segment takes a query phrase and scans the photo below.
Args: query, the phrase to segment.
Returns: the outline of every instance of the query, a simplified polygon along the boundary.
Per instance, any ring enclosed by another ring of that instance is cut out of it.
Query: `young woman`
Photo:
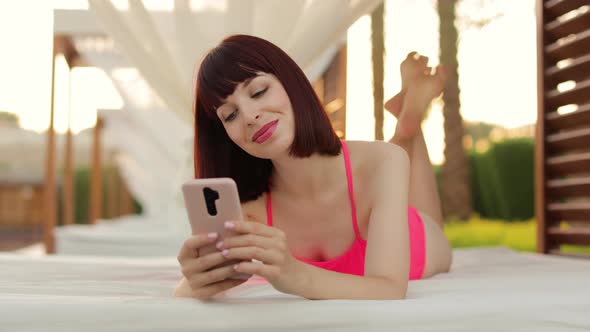
[[[426,58],[411,52],[401,65],[402,91],[386,103],[386,108],[399,119],[396,134],[390,142],[341,141],[336,135],[320,102],[302,71],[289,56],[272,43],[253,36],[235,35],[225,39],[204,58],[196,78],[195,123],[195,177],[232,177],[237,184],[245,220],[229,220],[224,226],[240,234],[220,242],[215,233],[193,235],[184,242],[178,257],[184,277],[174,293],[178,296],[206,299],[244,282],[227,278],[237,271],[264,277],[279,291],[313,299],[404,299],[409,280],[427,278],[450,269],[451,248],[443,232],[441,209],[434,176],[420,127],[423,116],[432,99],[441,94],[445,79],[444,69],[438,66],[432,74]],[[217,242],[218,252],[200,257],[199,247]],[[243,261],[233,266],[211,269],[230,258]]]

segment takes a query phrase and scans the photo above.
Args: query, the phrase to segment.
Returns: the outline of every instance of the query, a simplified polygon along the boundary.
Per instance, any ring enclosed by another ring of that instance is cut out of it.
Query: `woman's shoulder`
[[[401,146],[391,143],[380,141],[346,141],[350,155],[351,163],[360,169],[365,169],[374,170],[374,167],[380,165],[393,159],[394,162],[402,162],[405,160],[410,160],[406,152]]]
[[[351,163],[353,171],[353,175],[356,180],[355,191],[361,192],[368,202],[373,202],[375,197],[381,190],[383,183],[388,183],[387,178],[405,177],[409,176],[408,172],[409,159],[405,150],[398,145],[390,143],[379,141],[370,142],[366,141],[346,141],[349,150]]]

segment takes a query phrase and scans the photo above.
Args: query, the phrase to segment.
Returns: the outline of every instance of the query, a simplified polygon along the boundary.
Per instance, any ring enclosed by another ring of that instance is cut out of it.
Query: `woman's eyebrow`
[[[244,84],[244,88],[245,88],[250,84],[253,79],[257,77],[258,76],[253,76],[255,77],[251,77],[247,79],[243,82]]]
[[[257,75],[252,77],[251,77],[245,80],[241,83],[241,84],[245,85],[242,87],[245,88],[250,84],[252,80],[261,75]],[[221,107],[227,103],[227,101],[226,100],[222,100],[223,103],[218,106],[216,110],[217,110]]]

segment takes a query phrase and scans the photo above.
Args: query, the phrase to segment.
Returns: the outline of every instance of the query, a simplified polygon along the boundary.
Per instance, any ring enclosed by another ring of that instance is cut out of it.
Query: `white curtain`
[[[107,33],[114,39],[115,45],[146,81],[169,109],[188,125],[173,123],[177,127],[164,126],[162,121],[149,121],[155,116],[150,112],[139,112],[135,104],[127,109],[133,112],[133,120],[142,123],[143,128],[154,136],[171,156],[170,160],[177,163],[158,176],[165,174],[182,181],[192,176],[192,162],[188,156],[192,156],[191,141],[184,136],[170,139],[170,135],[179,132],[185,133],[192,128],[192,110],[191,105],[193,81],[198,64],[202,57],[224,37],[231,34],[242,33],[256,35],[269,40],[285,50],[304,70],[311,81],[321,75],[344,39],[349,26],[361,16],[371,12],[382,0],[293,0],[289,1],[273,0],[203,0],[197,1],[175,0],[172,12],[148,11],[141,0],[129,0],[128,9],[118,10],[109,0],[89,0],[90,7]],[[179,188],[180,182],[167,181],[169,188],[161,193],[169,195]],[[131,100],[130,92],[120,85],[117,90],[129,96],[125,100]],[[158,159],[163,157],[154,155]]]
[[[171,236],[162,235],[162,242],[178,241],[178,234],[186,235],[188,224],[180,189],[181,183],[193,176],[192,155],[192,106],[193,82],[199,63],[205,54],[226,36],[239,33],[258,36],[273,42],[287,52],[300,66],[312,82],[319,77],[330,63],[339,46],[345,39],[347,29],[360,17],[370,12],[383,0],[175,0],[173,11],[148,11],[141,0],[129,0],[128,9],[119,10],[108,0],[89,0],[89,4],[99,23],[114,42],[117,49],[124,56],[123,60],[107,61],[99,54],[90,52],[83,55],[91,64],[102,68],[113,80],[125,103],[123,111],[105,114],[108,135],[117,136],[119,154],[116,160],[132,192],[143,204],[149,220],[165,225]],[[145,105],[136,101],[137,88],[143,80],[162,102]],[[135,68],[138,74],[136,80],[117,77],[118,66]],[[114,230],[95,240],[111,247],[112,241],[105,240],[113,234],[121,235],[120,229]],[[140,224],[129,228],[134,237],[144,227]],[[60,232],[61,242],[68,241],[68,231]],[[89,237],[84,237],[84,244],[91,242]]]
[[[257,0],[203,0],[197,1],[175,0],[173,12],[147,12],[141,0],[129,0],[129,10],[119,10],[108,0],[89,0],[90,7],[107,33],[115,40],[116,45],[139,71],[171,110],[187,121],[192,121],[191,110],[192,82],[197,64],[207,51],[215,46],[225,36],[238,33],[255,35],[269,40],[284,49],[306,72],[311,80],[317,78],[320,72],[311,72],[323,55],[342,41],[349,26],[361,16],[370,12],[383,0]]]

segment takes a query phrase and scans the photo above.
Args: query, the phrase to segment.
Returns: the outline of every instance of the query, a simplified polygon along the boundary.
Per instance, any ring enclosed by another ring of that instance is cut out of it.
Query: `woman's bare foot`
[[[420,127],[425,114],[432,100],[437,97],[442,93],[447,77],[447,72],[444,66],[440,65],[435,68],[434,73],[430,73],[430,68],[418,75],[410,82],[404,97],[404,100],[398,118],[398,124],[396,130],[396,134],[402,139],[409,139],[413,137]]]
[[[405,94],[407,90],[408,85],[419,75],[430,69],[427,66],[428,58],[420,55],[416,52],[410,52],[405,59],[400,65],[400,70],[402,87],[400,92],[390,99],[384,104],[384,108],[397,118],[401,111]]]

